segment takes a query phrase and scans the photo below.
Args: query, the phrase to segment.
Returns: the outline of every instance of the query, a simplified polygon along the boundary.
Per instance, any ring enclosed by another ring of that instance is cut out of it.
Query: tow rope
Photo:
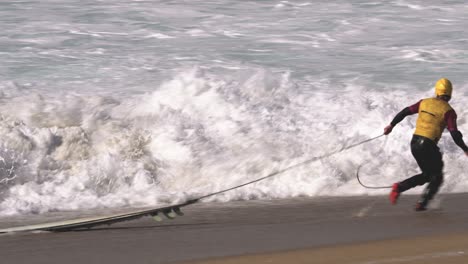
[[[190,199],[187,203],[192,204],[198,202],[199,200],[223,193],[248,185],[261,181],[266,179],[283,173],[293,169],[313,162],[318,161],[336,154],[340,153],[344,151],[361,145],[373,141],[385,135],[383,133],[382,135],[376,136],[362,141],[342,148],[339,150],[317,157],[312,158],[277,171],[269,174],[265,176],[249,182],[243,183],[243,184],[226,189],[208,194],[194,199]],[[358,169],[357,175],[356,175],[359,182],[363,187],[368,188],[391,188],[389,187],[369,187],[362,184],[359,178],[359,168],[363,165],[360,165]]]
[[[150,216],[157,221],[163,221],[159,214],[163,214],[167,219],[174,219],[177,215],[182,216],[181,208],[198,202],[202,199],[233,190],[244,186],[249,185],[280,174],[297,167],[316,161],[323,159],[374,140],[384,135],[380,135],[342,148],[340,150],[332,152],[322,156],[312,158],[280,170],[276,171],[265,176],[249,182],[226,189],[198,197],[181,203],[163,207],[142,210],[121,214],[100,217],[79,219],[34,225],[15,227],[4,229],[0,229],[0,233],[36,231],[49,231],[60,232],[86,228],[90,228],[101,225],[107,225],[139,218],[145,216]],[[362,184],[357,173],[358,180],[360,184],[367,188],[383,188],[381,187],[369,187]]]
[[[360,171],[363,166],[369,164],[367,163],[362,163],[364,164],[359,165],[356,171],[356,176],[357,180],[362,187],[369,189],[388,189],[393,187],[391,186],[369,186],[363,183],[360,178]]]
[[[364,164],[361,164],[358,168],[356,172],[356,177],[360,185],[364,187],[364,188],[371,189],[388,189],[393,187],[391,186],[369,186],[362,183],[360,179],[359,172],[362,166],[364,166]]]

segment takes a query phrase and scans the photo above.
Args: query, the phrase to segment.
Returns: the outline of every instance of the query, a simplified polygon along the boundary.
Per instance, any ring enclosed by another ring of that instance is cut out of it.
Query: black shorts
[[[443,164],[442,155],[436,143],[432,140],[422,136],[414,135],[411,141],[411,151],[418,164],[421,169],[423,174],[428,177],[427,181],[431,181],[433,177],[437,177],[442,176]]]

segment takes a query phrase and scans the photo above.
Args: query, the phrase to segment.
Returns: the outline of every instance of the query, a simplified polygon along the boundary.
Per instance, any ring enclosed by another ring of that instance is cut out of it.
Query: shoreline
[[[319,263],[340,263],[340,259],[330,257],[348,256],[341,261],[353,260],[357,263],[379,260],[394,261],[396,257],[400,257],[406,249],[410,250],[407,255],[411,257],[440,252],[447,256],[443,263],[451,263],[459,258],[465,260],[464,255],[452,257],[452,253],[468,249],[468,239],[463,238],[468,229],[468,209],[465,205],[468,198],[468,193],[441,194],[442,205],[440,209],[423,212],[414,212],[413,207],[419,195],[403,195],[396,206],[389,205],[388,196],[364,196],[299,198],[264,201],[241,201],[225,203],[200,203],[183,209],[185,216],[157,223],[149,217],[116,224],[77,231],[52,233],[48,232],[0,235],[0,254],[4,263],[87,264],[170,263],[247,263],[272,263],[276,259],[294,263],[320,258]],[[430,243],[435,240],[442,246],[416,254],[414,249],[425,243]],[[390,249],[389,255],[382,251],[381,257],[366,254],[379,250]],[[0,219],[0,225],[9,225],[16,221]],[[466,245],[465,249],[452,246],[452,241],[457,241],[457,245]],[[41,217],[30,222],[44,221]],[[53,217],[65,217],[56,213]],[[425,264],[431,263],[424,259]]]

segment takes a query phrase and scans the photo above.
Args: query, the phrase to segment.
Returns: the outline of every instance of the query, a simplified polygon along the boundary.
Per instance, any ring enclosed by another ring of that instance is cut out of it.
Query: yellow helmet
[[[452,95],[452,84],[449,80],[445,78],[442,78],[438,80],[435,86],[435,90],[436,96],[447,96],[451,97]]]

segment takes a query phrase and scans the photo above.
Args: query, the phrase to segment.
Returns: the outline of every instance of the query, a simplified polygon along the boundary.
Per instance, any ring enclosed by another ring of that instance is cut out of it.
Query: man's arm
[[[419,112],[419,106],[421,101],[420,101],[415,104],[405,108],[397,114],[391,122],[384,130],[384,134],[387,135],[391,133],[393,128],[394,127],[406,117],[406,116],[414,114]]]
[[[449,130],[453,140],[454,140],[455,144],[461,148],[465,153],[468,157],[468,148],[464,142],[462,133],[457,129],[457,125],[456,121],[457,117],[456,113],[454,110],[450,110],[445,114],[444,118],[447,125],[447,129]]]
[[[467,156],[468,154],[468,148],[465,143],[463,139],[463,136],[461,132],[457,130],[458,131],[450,131],[452,137],[456,145],[460,147],[465,153]]]

